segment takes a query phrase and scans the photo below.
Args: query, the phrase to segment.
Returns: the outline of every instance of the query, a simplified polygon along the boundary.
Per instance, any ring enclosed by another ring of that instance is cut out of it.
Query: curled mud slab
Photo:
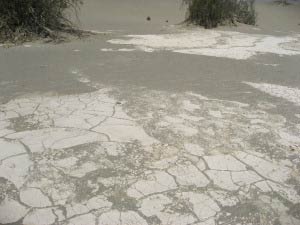
[[[241,103],[208,98],[194,93],[175,94],[141,89],[99,89],[95,92],[77,95],[55,96],[35,96],[19,98],[0,106],[0,224],[23,224],[37,225],[48,224],[121,225],[164,224],[177,225],[254,224],[300,224],[299,211],[300,198],[299,179],[300,158],[298,152],[290,151],[290,146],[299,146],[300,142],[299,134],[300,128],[297,124],[288,124],[284,117],[266,112],[258,107]],[[275,89],[256,86],[269,92]]]

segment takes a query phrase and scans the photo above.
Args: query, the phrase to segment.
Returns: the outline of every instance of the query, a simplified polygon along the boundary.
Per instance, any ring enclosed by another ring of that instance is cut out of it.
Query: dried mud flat
[[[180,94],[136,89],[132,89],[125,93],[118,89],[98,87],[98,91],[86,94],[59,96],[36,96],[15,99],[1,106],[0,122],[0,161],[1,191],[0,220],[3,225],[18,222],[24,224],[178,224],[298,224],[300,211],[299,178],[300,157],[299,159],[300,127],[296,124],[290,125],[283,116],[266,113],[262,104],[254,106],[242,103],[208,98],[191,92]],[[250,85],[272,94],[294,92],[287,99],[299,105],[300,91],[264,84],[251,84]]]
[[[94,74],[100,73],[99,65],[108,64],[108,75],[116,66],[123,74],[130,57],[151,59],[158,68],[165,69],[155,61],[155,57],[166,53],[168,57],[197,57],[201,60],[209,57],[222,65],[224,59],[233,66],[238,62],[249,68],[254,64],[264,71],[285,73],[286,59],[300,58],[299,33],[295,32],[282,35],[247,33],[243,31],[206,31],[201,29],[172,27],[163,33],[123,34],[112,31],[110,37],[85,43],[45,47],[32,42],[24,46],[0,51],[10,58],[18,58],[15,54],[19,51],[40,59],[44,57],[44,49],[49,50],[43,66],[16,64],[25,73],[39,73],[28,77],[31,82],[45,76],[44,84],[16,97],[12,96],[3,97],[0,107],[0,224],[29,225],[251,225],[300,225],[300,89],[296,78],[294,87],[276,82],[261,82],[245,76],[238,80],[240,100],[213,97],[200,88],[197,92],[193,90],[164,90],[147,87],[146,78],[143,86],[124,83],[120,85],[104,84],[98,76],[89,76],[86,67],[99,68],[92,70]],[[0,81],[0,90],[9,93],[18,89],[23,78],[19,77],[20,81],[6,78]],[[69,54],[71,48],[72,54],[77,54],[85,67],[64,55],[67,66],[63,66],[56,57],[62,52]],[[69,76],[58,77],[56,87],[51,82],[55,66]],[[58,88],[63,88],[66,83],[75,84],[73,93],[60,93]],[[255,101],[245,101],[248,91],[257,95]],[[6,74],[7,68],[14,69],[0,61],[1,74]],[[92,48],[109,59],[100,62]],[[288,114],[281,113],[279,109],[283,104]],[[195,71],[195,82],[202,82]],[[287,82],[295,78],[286,75]],[[262,59],[259,65],[254,59]],[[235,71],[241,75],[246,71]],[[225,71],[218,71],[226,76]],[[38,88],[45,88],[44,92]]]

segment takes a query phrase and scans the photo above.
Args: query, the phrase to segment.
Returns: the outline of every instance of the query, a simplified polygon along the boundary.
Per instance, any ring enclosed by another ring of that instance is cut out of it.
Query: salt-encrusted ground
[[[136,47],[132,49],[126,49],[122,48],[117,51],[131,51],[138,50],[148,52],[152,52],[161,50],[165,50],[179,53],[201,55],[244,60],[256,55],[270,53],[280,55],[300,55],[300,35],[296,34],[291,36],[283,36],[279,37],[268,35],[248,34],[246,33],[223,31],[208,30],[195,28],[191,30],[176,31],[177,33],[154,35],[127,35],[125,39],[117,39],[109,40],[109,43],[115,44],[130,45]],[[113,49],[102,49],[102,51],[108,51]]]
[[[11,225],[240,225],[299,225],[300,221],[300,88],[299,68],[300,50],[299,40],[300,26],[293,24],[300,15],[295,5],[279,8],[275,5],[263,5],[261,15],[266,23],[255,27],[224,28],[211,31],[190,27],[164,25],[175,24],[183,20],[178,11],[181,0],[153,0],[149,1],[131,0],[86,0],[82,18],[85,29],[93,30],[97,35],[87,39],[58,45],[34,43],[7,49],[0,46],[0,224]],[[148,15],[152,17],[151,22],[144,20]]]
[[[300,224],[300,202],[299,187],[300,149],[299,124],[289,124],[283,116],[268,113],[261,107],[242,103],[208,98],[191,92],[180,94],[139,89],[122,90],[112,88],[108,89],[99,86],[95,92],[75,95],[53,96],[34,95],[29,97],[18,98],[0,106],[0,169],[1,185],[0,224],[9,224],[14,223],[27,225],[56,224],[108,225],[113,224],[131,225],[150,224],[271,224]],[[249,85],[293,102],[299,95],[300,90],[279,86],[249,83]]]

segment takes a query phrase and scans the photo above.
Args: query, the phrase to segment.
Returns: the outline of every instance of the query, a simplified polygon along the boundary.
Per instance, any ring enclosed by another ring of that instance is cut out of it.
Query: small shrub
[[[234,24],[237,22],[254,25],[256,21],[256,15],[254,7],[254,0],[182,0],[188,7],[187,21],[195,24],[203,26],[206,28],[211,28],[216,27],[221,24],[230,23]]]
[[[76,13],[79,6],[82,3],[81,0],[0,0],[0,41],[5,41],[9,40],[14,42],[29,39],[35,36],[40,37],[55,37],[60,32],[70,32],[74,31],[71,21],[66,17],[67,10],[72,10]]]
[[[255,10],[254,5],[255,0],[242,0],[244,1],[239,1],[237,6],[236,9],[237,9],[236,14],[236,18],[237,22],[238,22],[251,25],[255,25],[256,23],[256,14]]]

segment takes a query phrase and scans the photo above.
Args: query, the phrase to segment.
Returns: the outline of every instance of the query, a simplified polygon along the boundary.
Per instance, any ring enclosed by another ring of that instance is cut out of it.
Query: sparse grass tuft
[[[77,14],[77,11],[82,3],[82,0],[0,0],[0,42],[21,42],[33,39],[33,38],[48,37],[55,39],[59,37],[62,32],[73,33],[78,33],[78,31],[74,28],[72,23],[68,18],[67,13],[72,12]]]
[[[187,22],[194,23],[194,24],[203,26],[206,28],[211,28],[228,23],[234,24],[237,22],[253,25],[256,23],[256,15],[254,5],[254,0],[182,0],[188,7]]]

